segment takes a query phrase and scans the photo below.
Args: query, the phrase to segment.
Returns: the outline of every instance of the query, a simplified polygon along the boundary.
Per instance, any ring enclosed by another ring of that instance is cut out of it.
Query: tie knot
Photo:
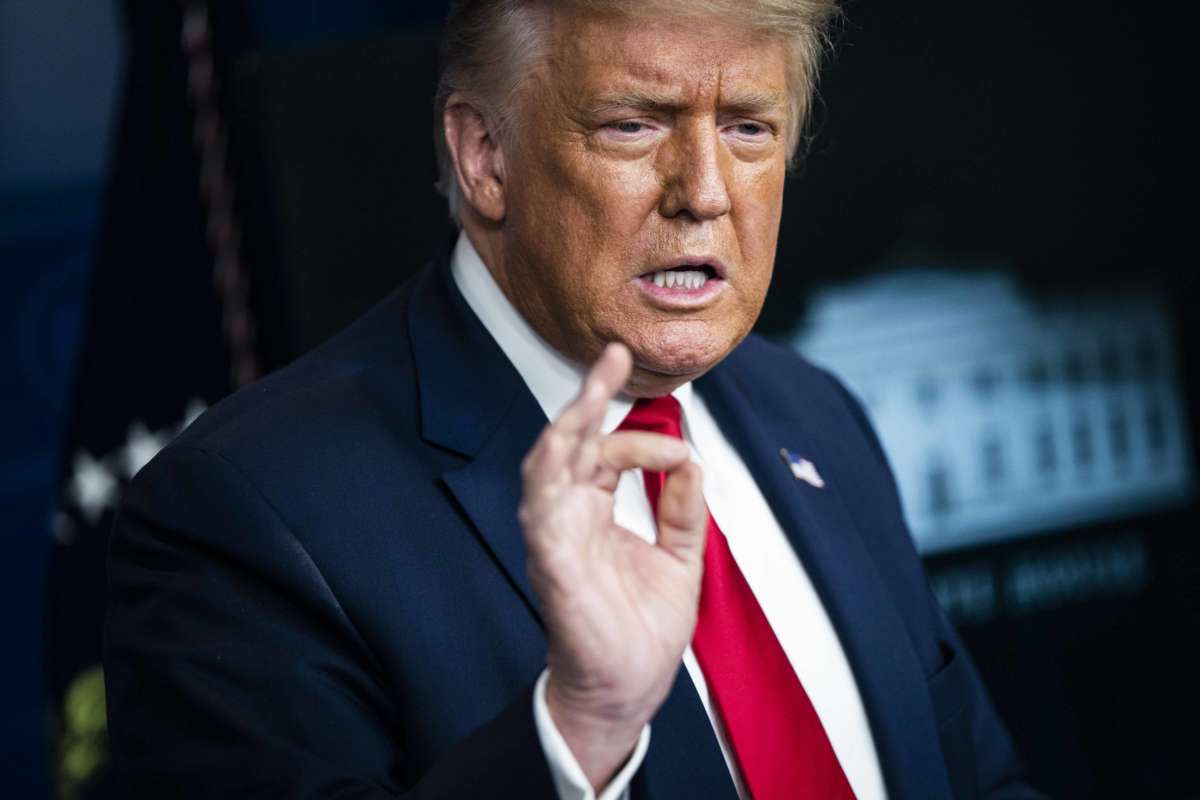
[[[617,430],[626,430],[647,431],[682,438],[681,419],[681,408],[679,403],[671,394],[655,398],[644,398],[636,400],[631,410],[619,426]]]

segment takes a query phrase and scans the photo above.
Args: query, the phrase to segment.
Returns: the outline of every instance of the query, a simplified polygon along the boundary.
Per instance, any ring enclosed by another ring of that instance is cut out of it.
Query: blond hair
[[[789,87],[793,100],[787,136],[790,158],[795,159],[809,114],[822,54],[829,48],[829,26],[837,14],[837,0],[453,0],[442,40],[440,73],[435,102],[434,127],[439,176],[437,188],[447,198],[452,216],[458,220],[462,201],[442,121],[449,97],[459,93],[481,113],[490,132],[503,142],[511,137],[516,96],[532,65],[545,56],[546,10],[577,9],[606,14],[698,16],[736,19],[739,25],[781,38],[789,44]]]

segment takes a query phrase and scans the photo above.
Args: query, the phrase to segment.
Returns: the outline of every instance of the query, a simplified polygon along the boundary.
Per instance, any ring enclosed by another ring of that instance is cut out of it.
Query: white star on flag
[[[121,454],[121,458],[125,475],[131,478],[162,449],[166,442],[164,437],[148,430],[146,426],[140,421],[135,421],[130,427],[126,444]]]
[[[111,471],[104,463],[95,459],[87,451],[81,450],[74,456],[73,473],[70,485],[70,494],[89,524],[95,524],[106,508],[112,505],[115,499],[118,483]]]

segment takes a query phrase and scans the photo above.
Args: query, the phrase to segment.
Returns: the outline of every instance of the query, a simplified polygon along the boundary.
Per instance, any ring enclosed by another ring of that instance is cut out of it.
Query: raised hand
[[[701,474],[682,441],[655,433],[617,432],[604,437],[599,431],[608,403],[628,380],[632,364],[629,352],[622,344],[609,345],[586,377],[578,396],[542,433],[522,464],[523,494],[519,514],[526,541],[530,577],[540,599],[549,638],[547,700],[551,716],[594,786],[604,786],[632,751],[640,731],[667,696],[695,627],[707,516],[701,489]],[[668,473],[659,502],[657,544],[650,544],[613,522],[613,496],[621,471],[638,467]]]

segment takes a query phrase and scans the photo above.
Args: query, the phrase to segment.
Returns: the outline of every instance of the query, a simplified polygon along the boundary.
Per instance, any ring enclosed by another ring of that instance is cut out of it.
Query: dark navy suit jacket
[[[212,408],[143,469],[126,495],[112,541],[105,659],[111,744],[115,763],[136,797],[555,797],[532,719],[532,685],[545,664],[546,639],[526,572],[516,512],[520,491],[518,464],[547,420],[521,379],[459,294],[444,263],[433,265],[330,343]],[[894,483],[877,441],[858,406],[835,380],[786,350],[751,336],[695,386],[742,457],[802,560],[840,636],[863,698],[889,793],[896,800],[1034,796],[1020,781],[1018,762],[969,657],[935,604],[903,521]],[[631,788],[643,800],[737,797],[692,681],[682,669],[670,696],[653,721],[649,753]],[[821,490],[795,479],[779,455],[782,447],[817,463],[827,485]]]

